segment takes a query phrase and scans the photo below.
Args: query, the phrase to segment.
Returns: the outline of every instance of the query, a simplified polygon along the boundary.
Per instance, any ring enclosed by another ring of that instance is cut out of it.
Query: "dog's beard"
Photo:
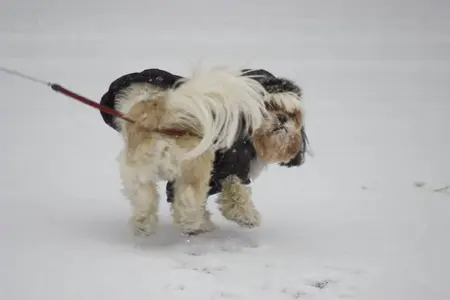
[[[284,122],[280,122],[275,113],[271,113],[267,119],[260,128],[257,129],[252,136],[252,142],[259,157],[263,160],[269,163],[276,163],[287,162],[293,158],[301,149],[302,145],[301,125],[298,119],[287,116],[287,120]]]

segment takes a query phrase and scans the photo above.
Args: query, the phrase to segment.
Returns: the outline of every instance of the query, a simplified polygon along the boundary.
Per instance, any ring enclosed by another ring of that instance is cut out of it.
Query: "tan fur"
[[[156,184],[152,182],[146,183],[137,183],[136,190],[135,189],[136,194],[129,197],[131,198],[133,211],[132,212],[132,216],[130,219],[130,224],[134,230],[137,235],[147,235],[156,231],[156,226],[158,222],[159,196],[157,193],[157,188]]]
[[[132,106],[129,112],[126,116],[133,119],[137,123],[123,123],[123,134],[127,145],[122,153],[125,158],[122,169],[123,179],[127,197],[130,198],[133,210],[130,222],[136,234],[147,235],[155,232],[158,221],[159,196],[156,189],[156,182],[160,180],[175,180],[175,204],[172,208],[172,214],[174,223],[179,226],[184,233],[194,233],[205,232],[215,228],[209,218],[210,213],[206,209],[204,201],[206,198],[214,154],[212,151],[207,151],[201,155],[191,160],[178,160],[178,153],[184,150],[193,148],[199,143],[200,138],[192,135],[172,136],[159,133],[151,130],[159,128],[160,124],[168,113],[165,108],[164,99],[159,95],[157,99],[139,102]],[[134,175],[129,178],[130,172]]]
[[[302,125],[301,114],[299,111],[289,113],[279,110],[270,110],[268,115],[262,126],[255,130],[251,138],[254,146],[260,158],[268,163],[273,163],[286,162],[293,158],[299,151],[302,146],[302,139],[300,130]],[[283,125],[278,119],[277,115],[283,115],[287,118],[287,122]],[[278,131],[273,131],[280,127],[283,127]]]
[[[214,157],[213,152],[206,152],[206,153],[192,160],[184,162],[181,166],[182,177],[176,180],[174,187],[174,192],[175,198],[172,207],[172,215],[174,222],[180,226],[185,226],[187,230],[191,230],[195,233],[209,231],[215,228],[209,220],[204,221],[204,217],[209,217],[209,213],[206,209],[205,199],[208,191],[209,186],[210,174],[212,170],[212,164]],[[195,139],[183,137],[178,139],[177,142],[181,147],[194,147]]]
[[[166,112],[164,100],[165,99],[158,95],[157,99],[139,102],[132,107],[126,116],[137,123],[132,123],[126,122],[123,124],[128,153],[128,157],[131,159],[140,146],[142,147],[147,139],[149,142],[153,134],[154,137],[154,129],[157,129],[158,125]]]
[[[241,184],[240,180],[236,175],[232,175],[223,181],[222,191],[217,200],[219,206],[219,210],[224,218],[234,222],[243,227],[252,228],[260,225],[260,214],[256,209],[251,198],[251,189]]]

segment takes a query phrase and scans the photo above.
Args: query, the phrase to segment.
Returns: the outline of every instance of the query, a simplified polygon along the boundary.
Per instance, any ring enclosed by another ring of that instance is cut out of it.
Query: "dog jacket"
[[[225,151],[216,151],[209,186],[208,196],[220,193],[222,189],[222,181],[231,175],[235,175],[240,179],[242,183],[247,185],[251,183],[249,176],[252,161],[256,159],[256,151],[248,137],[243,136],[235,142],[231,148]],[[106,93],[101,98],[100,104],[115,110],[115,99],[118,93],[132,84],[137,83],[148,83],[162,89],[177,88],[182,77],[160,69],[153,68],[137,72],[126,74],[113,81],[110,85]],[[245,76],[251,76],[257,81],[270,93],[293,92],[301,96],[301,89],[291,81],[286,79],[277,77],[265,70],[261,69],[254,70],[244,69]],[[282,163],[279,165],[290,167],[303,165],[307,140],[303,125],[302,132],[304,149],[288,163]],[[117,131],[119,130],[114,121],[115,117],[104,112],[100,111],[103,121],[109,126]],[[173,197],[173,182],[167,182],[166,189],[167,201],[172,203]]]

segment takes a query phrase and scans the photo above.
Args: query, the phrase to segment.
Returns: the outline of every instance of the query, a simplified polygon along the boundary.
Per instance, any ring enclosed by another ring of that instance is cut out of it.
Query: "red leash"
[[[67,89],[58,84],[48,82],[35,78],[29,76],[6,68],[0,67],[0,71],[4,72],[11,75],[15,75],[38,83],[44,84],[50,87],[55,91],[65,95],[69,97],[79,101],[87,105],[95,108],[106,113],[122,119],[134,124],[136,123],[133,119],[128,118],[118,111],[105,106],[91,100]],[[186,131],[174,129],[156,129],[155,132],[163,133],[163,134],[179,136],[188,134],[188,132]]]
[[[135,123],[135,121],[129,118],[128,118],[118,111],[102,105],[98,103],[88,99],[65,88],[58,84],[49,83],[49,86],[55,91],[77,100],[87,105],[98,109],[106,113],[122,119],[127,121],[131,123]]]

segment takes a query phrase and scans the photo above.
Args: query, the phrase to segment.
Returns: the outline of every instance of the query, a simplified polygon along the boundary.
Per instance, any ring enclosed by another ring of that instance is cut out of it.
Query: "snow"
[[[116,158],[121,145],[119,137],[101,121],[99,112],[38,84],[0,73],[1,112],[0,205],[0,299],[11,300],[39,299],[53,300],[146,299],[290,299],[433,300],[450,299],[450,195],[445,186],[450,184],[449,136],[450,88],[450,4],[445,1],[363,1],[359,0],[199,1],[111,1],[2,0],[0,12],[0,65],[51,81],[98,101],[112,80],[125,73],[156,66],[185,76],[196,65],[230,64],[237,67],[265,68],[276,74],[296,80],[304,88],[308,132],[315,155],[301,168],[290,169],[273,166],[253,184],[255,202],[263,217],[261,228],[246,230],[223,219],[216,208],[213,197],[208,201],[214,220],[220,227],[217,231],[187,240],[172,226],[167,203],[161,198],[161,225],[157,234],[147,239],[134,239],[126,224],[131,209],[121,194]]]

